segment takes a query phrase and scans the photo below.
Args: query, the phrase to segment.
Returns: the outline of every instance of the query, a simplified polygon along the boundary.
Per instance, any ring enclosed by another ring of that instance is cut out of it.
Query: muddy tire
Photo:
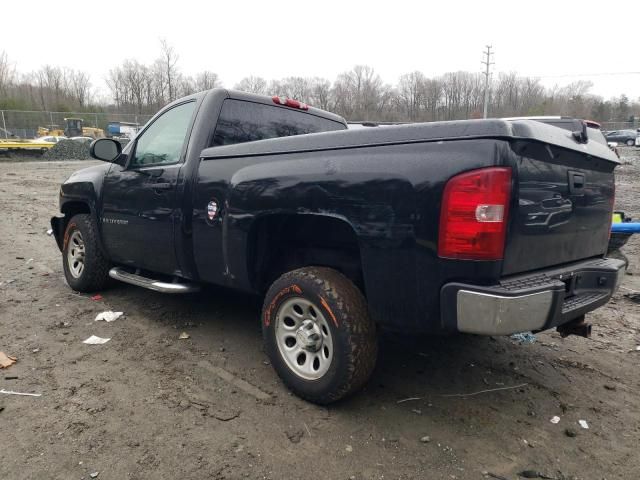
[[[358,288],[342,274],[332,269],[321,267],[306,267],[286,273],[275,281],[266,295],[262,313],[262,328],[266,351],[274,368],[287,387],[301,398],[319,404],[328,404],[356,392],[367,382],[374,368],[377,355],[377,342],[375,325],[369,317],[366,301]]]
[[[81,292],[91,292],[103,289],[109,279],[108,272],[111,264],[100,248],[97,227],[89,214],[79,214],[72,217],[65,230],[62,253],[64,274],[68,285],[74,290]]]

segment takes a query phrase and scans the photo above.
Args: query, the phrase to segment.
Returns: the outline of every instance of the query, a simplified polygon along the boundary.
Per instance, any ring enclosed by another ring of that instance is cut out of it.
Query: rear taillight
[[[273,96],[272,99],[274,103],[292,108],[303,110],[308,110],[309,106],[306,104],[293,99],[282,97],[277,96]]]
[[[463,173],[450,179],[445,186],[440,217],[438,251],[440,257],[459,259],[482,260],[499,260],[503,258],[511,188],[511,168],[491,167]]]

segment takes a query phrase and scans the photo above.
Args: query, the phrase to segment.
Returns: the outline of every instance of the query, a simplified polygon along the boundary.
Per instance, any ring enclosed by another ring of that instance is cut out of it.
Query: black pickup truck
[[[92,156],[108,163],[76,172],[60,187],[60,214],[51,223],[62,256],[66,280],[72,289],[85,292],[103,289],[109,277],[154,290],[170,293],[192,292],[205,282],[263,295],[262,325],[266,350],[277,373],[294,393],[316,403],[329,403],[355,391],[366,382],[376,363],[378,330],[391,329],[402,332],[500,335],[557,328],[564,334],[589,334],[584,314],[606,303],[622,279],[625,262],[606,258],[614,196],[614,170],[619,160],[604,144],[590,140],[586,126],[570,131],[530,120],[478,120],[418,124],[348,131],[343,118],[291,100],[216,89],[178,100],[160,111],[124,150],[112,139],[98,139],[91,145]]]

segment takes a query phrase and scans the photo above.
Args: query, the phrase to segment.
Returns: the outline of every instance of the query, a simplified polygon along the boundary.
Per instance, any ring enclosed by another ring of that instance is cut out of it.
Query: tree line
[[[0,109],[33,110],[58,110],[67,111],[71,109],[85,109],[92,104],[93,94],[89,75],[84,72],[57,66],[45,65],[36,71],[25,74],[18,74],[8,58],[6,52],[0,52]]]
[[[484,97],[484,76],[479,73],[460,71],[431,77],[417,71],[402,75],[395,85],[387,84],[371,66],[358,65],[348,71],[340,74],[332,81],[326,78],[293,76],[270,81],[260,76],[248,76],[231,87],[250,93],[285,96],[305,102],[310,105],[337,113],[352,121],[430,121],[478,118],[482,116]],[[206,70],[192,76],[183,74],[179,66],[179,56],[167,42],[162,39],[159,58],[147,65],[134,60],[125,60],[110,70],[105,80],[110,95],[110,99],[99,98],[86,72],[46,65],[34,72],[23,74],[17,72],[4,52],[0,53],[0,109],[22,109],[68,111],[113,111],[121,113],[151,114],[176,98],[223,85],[216,72]],[[545,115],[564,115],[604,122],[611,121],[626,122],[634,115],[640,118],[640,99],[633,101],[623,94],[607,100],[590,92],[593,85],[590,81],[577,81],[562,87],[545,87],[539,78],[525,77],[512,73],[500,73],[490,80],[489,117]]]

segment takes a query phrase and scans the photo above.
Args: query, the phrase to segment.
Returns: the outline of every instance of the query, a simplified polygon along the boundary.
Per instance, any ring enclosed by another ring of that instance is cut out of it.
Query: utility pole
[[[485,77],[484,102],[483,118],[487,118],[489,98],[489,92],[490,70],[490,66],[495,64],[491,60],[491,55],[493,54],[491,45],[486,45],[486,51],[483,52],[483,60],[481,63],[485,66],[485,70],[486,71],[482,72]]]

